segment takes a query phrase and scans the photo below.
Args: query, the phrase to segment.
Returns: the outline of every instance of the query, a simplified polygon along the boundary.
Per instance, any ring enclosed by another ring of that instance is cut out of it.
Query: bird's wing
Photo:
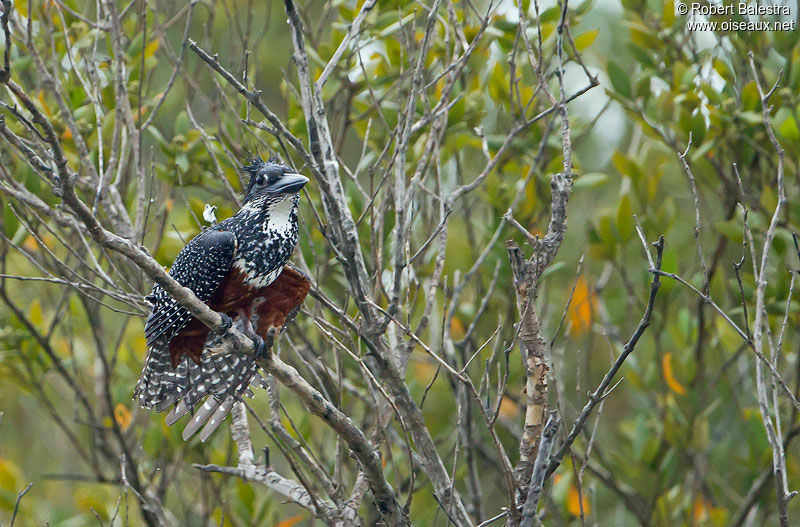
[[[276,334],[284,330],[286,326],[296,315],[310,289],[311,283],[306,275],[292,266],[286,265],[280,275],[268,286],[263,289],[260,297],[259,304],[255,309],[255,314],[257,318],[254,322],[257,332],[265,341],[270,337],[269,330],[274,329]]]
[[[192,318],[189,312],[176,301],[157,283],[148,298],[154,307],[146,323],[145,331],[148,347],[148,353],[142,373],[134,391],[134,396],[142,407],[149,408],[162,405],[165,399],[176,400],[175,388],[183,383],[184,379],[173,367],[168,343]],[[182,285],[192,290],[200,300],[207,302],[230,269],[236,247],[236,238],[232,232],[209,229],[192,239],[177,256],[169,274]]]
[[[177,390],[182,399],[167,417],[167,424],[171,425],[191,410],[193,406],[205,397],[204,403],[195,412],[183,431],[185,441],[202,428],[200,439],[204,442],[226,417],[235,401],[248,392],[248,386],[262,382],[253,355],[216,355],[206,354],[199,365],[187,360],[183,361],[188,372],[183,377],[185,384]],[[299,310],[310,288],[310,280],[301,271],[287,265],[273,282],[261,290],[252,320],[257,332],[264,340],[267,346],[271,346],[276,336],[286,328]]]
[[[232,232],[209,229],[204,231],[190,241],[177,256],[169,273],[178,283],[192,290],[201,301],[208,302],[230,269],[236,248],[236,237]],[[191,320],[191,314],[165,291],[160,285],[156,284],[149,298],[154,305],[145,327],[145,334],[148,346],[162,348]]]

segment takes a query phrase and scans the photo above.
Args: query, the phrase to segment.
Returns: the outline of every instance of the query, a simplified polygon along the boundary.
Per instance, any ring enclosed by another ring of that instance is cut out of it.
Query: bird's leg
[[[267,332],[267,336],[265,340],[265,350],[264,348],[265,355],[267,359],[266,354],[270,353],[275,343],[275,339],[278,334],[279,329],[275,327],[270,327]]]
[[[270,346],[258,335],[254,335],[253,339],[255,343],[254,350],[254,355],[253,355],[256,360],[261,359],[267,359],[269,355],[269,350]]]
[[[222,335],[226,334],[231,328],[233,324],[232,318],[225,313],[219,313],[222,320],[222,330],[218,334]]]
[[[253,338],[250,336],[255,333],[251,321],[251,316],[250,309],[244,308],[239,308],[239,314],[243,321],[243,330],[246,336]]]
[[[252,326],[248,321],[244,329],[244,333],[255,343],[254,350],[254,359],[268,359],[270,351],[274,343],[275,337],[277,333],[277,328],[271,328],[267,331],[266,338],[263,338],[257,334]]]
[[[274,340],[274,331],[268,335],[267,343],[262,337],[257,334],[251,320],[251,309],[245,308],[239,308],[239,314],[243,321],[243,333],[255,343],[254,350],[254,358],[259,359],[266,359],[270,349]]]

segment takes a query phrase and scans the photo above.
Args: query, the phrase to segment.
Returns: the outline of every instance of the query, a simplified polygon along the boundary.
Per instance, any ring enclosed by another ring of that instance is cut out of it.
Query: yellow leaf
[[[567,313],[568,317],[570,330],[577,335],[585,334],[591,327],[593,316],[593,312],[596,301],[596,295],[583,276],[579,276],[577,280],[574,293]]]
[[[417,360],[412,360],[412,366],[415,378],[426,385],[435,374],[437,368],[426,358],[421,358]]]
[[[662,361],[662,371],[665,381],[670,389],[675,393],[679,395],[686,395],[686,388],[678,381],[674,378],[672,363],[672,352],[668,352],[664,354]]]
[[[37,298],[31,302],[28,314],[30,321],[33,325],[38,327],[42,326],[43,322],[43,315],[41,306]]]
[[[576,47],[578,51],[582,51],[592,44],[598,35],[599,33],[599,29],[593,29],[575,37],[574,42]]]
[[[144,358],[147,351],[147,342],[145,337],[143,334],[139,334],[129,340],[129,344],[134,354],[137,358]]]
[[[527,229],[529,233],[538,238],[540,238],[544,236],[544,234],[540,228],[535,223],[531,223],[528,227]]]
[[[451,320],[450,327],[451,336],[456,340],[460,340],[464,338],[466,331],[465,325],[458,316],[454,316]]]
[[[127,430],[131,423],[132,418],[130,412],[124,404],[118,403],[115,408],[114,412],[114,416],[115,420],[120,427],[123,431]]]
[[[445,86],[445,79],[443,78],[436,83],[435,88],[435,96],[439,99],[441,98],[444,86]]]
[[[38,95],[38,99],[41,104],[42,108],[44,112],[48,117],[52,115],[51,114],[50,110],[45,101],[44,96],[44,91],[42,90],[41,89]]]
[[[579,501],[579,495],[577,487],[573,485],[569,488],[567,496],[567,511],[574,516],[580,516],[581,512],[581,504],[584,515],[590,514],[590,506],[587,498],[585,494],[581,495]]]
[[[160,40],[156,38],[147,45],[144,52],[144,56],[147,58],[152,56],[158,49]]]
[[[671,0],[664,0],[662,10],[662,20],[665,27],[671,27],[676,19],[675,12],[675,3]]]
[[[501,401],[500,407],[499,409],[500,415],[506,418],[513,418],[517,416],[518,410],[518,406],[513,400],[508,397],[504,396]]]
[[[33,252],[37,251],[39,247],[38,243],[35,238],[31,235],[26,237],[23,243],[23,247],[29,251]]]
[[[699,526],[708,525],[723,525],[728,524],[727,512],[724,508],[716,507],[701,496],[697,496],[694,500],[692,510],[693,514],[694,524]]]
[[[103,519],[109,518],[106,505],[97,492],[87,486],[82,486],[76,488],[73,494],[73,498],[76,506],[80,511],[88,513],[93,510]]]
[[[296,439],[298,438],[298,434],[295,428],[292,424],[287,417],[283,417],[281,420],[282,425],[291,436]]]
[[[9,491],[17,491],[18,482],[21,478],[21,473],[19,468],[11,461],[4,458],[0,458],[0,488]]]
[[[57,354],[63,357],[71,357],[71,347],[70,343],[66,338],[62,337],[55,337],[53,340],[53,347]]]
[[[53,249],[56,244],[55,238],[52,234],[48,233],[45,233],[41,235],[41,239],[46,246],[51,249]]]
[[[291,517],[284,520],[279,521],[276,525],[276,527],[292,527],[297,524],[304,519],[304,515],[297,515]]]

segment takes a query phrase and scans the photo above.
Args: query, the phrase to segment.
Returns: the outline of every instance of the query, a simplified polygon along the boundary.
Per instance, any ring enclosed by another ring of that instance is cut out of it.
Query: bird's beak
[[[307,177],[297,173],[286,173],[278,180],[266,188],[266,191],[271,193],[290,194],[299,192],[309,180]]]

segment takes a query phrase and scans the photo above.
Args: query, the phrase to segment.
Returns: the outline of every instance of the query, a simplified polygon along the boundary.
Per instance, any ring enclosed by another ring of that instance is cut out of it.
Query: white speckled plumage
[[[176,258],[169,272],[178,282],[192,290],[201,300],[208,302],[228,272],[233,268],[245,274],[245,284],[255,287],[266,287],[278,277],[297,244],[298,234],[297,208],[300,197],[295,193],[259,193],[254,183],[257,174],[267,166],[274,171],[274,165],[257,161],[250,166],[251,180],[244,204],[237,214],[205,230],[189,242]],[[190,411],[195,404],[206,398],[203,408],[195,414],[183,434],[187,438],[196,432],[206,423],[200,438],[205,440],[224,419],[236,399],[247,393],[251,383],[261,381],[254,359],[248,355],[211,355],[204,352],[198,365],[184,354],[176,368],[172,367],[168,344],[192,319],[191,314],[156,284],[148,300],[154,305],[145,329],[149,349],[144,369],[133,394],[141,406],[162,411],[176,403],[175,408],[166,419],[170,425]],[[219,338],[211,334],[209,340]]]

